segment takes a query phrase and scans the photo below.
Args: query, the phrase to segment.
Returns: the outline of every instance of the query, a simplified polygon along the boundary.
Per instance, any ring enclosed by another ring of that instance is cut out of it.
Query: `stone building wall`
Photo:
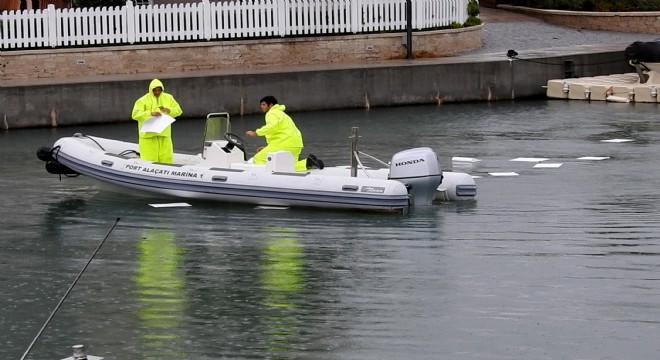
[[[407,54],[404,44],[406,32],[398,33],[272,39],[220,41],[185,43],[50,49],[22,51],[0,51],[0,80],[17,81],[41,78],[45,79],[104,75],[116,75],[172,73],[181,73],[210,70],[251,69],[267,69],[273,67],[341,63],[356,63],[405,58]],[[415,58],[436,58],[482,47],[482,25],[468,28],[413,32],[413,54]]]

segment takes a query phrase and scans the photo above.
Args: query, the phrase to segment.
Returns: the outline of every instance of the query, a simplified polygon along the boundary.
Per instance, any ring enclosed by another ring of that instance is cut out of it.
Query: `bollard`
[[[103,360],[103,358],[97,356],[87,355],[85,349],[84,345],[78,345],[74,345],[72,346],[73,352],[73,356],[61,360]]]
[[[75,345],[71,348],[73,348],[73,356],[75,360],[88,360],[87,355],[85,351],[84,345]]]

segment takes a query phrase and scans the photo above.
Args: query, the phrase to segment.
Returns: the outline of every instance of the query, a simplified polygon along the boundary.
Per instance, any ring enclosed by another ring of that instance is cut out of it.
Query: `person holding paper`
[[[140,159],[164,163],[173,163],[173,145],[171,137],[171,123],[176,117],[180,116],[183,112],[179,104],[171,94],[165,92],[163,83],[159,79],[154,79],[150,82],[148,92],[137,100],[134,105],[132,112],[132,118],[138,122],[139,142]]]

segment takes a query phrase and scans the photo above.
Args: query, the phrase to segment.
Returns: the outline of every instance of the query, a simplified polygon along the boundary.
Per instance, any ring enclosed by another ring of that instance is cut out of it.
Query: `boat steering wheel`
[[[244,160],[247,160],[247,154],[245,148],[245,141],[238,136],[232,133],[228,132],[224,134],[224,138],[228,141],[227,145],[222,148],[226,153],[230,153],[233,148],[235,147],[239,149],[243,152],[243,156]]]
[[[228,132],[224,134],[224,138],[228,141],[229,144],[238,148],[242,150],[244,150],[245,142],[243,139],[236,135]]]

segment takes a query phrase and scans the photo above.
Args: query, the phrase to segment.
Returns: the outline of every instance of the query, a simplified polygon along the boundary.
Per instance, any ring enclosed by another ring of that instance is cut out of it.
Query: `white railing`
[[[202,0],[202,3],[145,6],[134,6],[130,0],[122,7],[56,9],[52,4],[44,10],[3,11],[0,15],[0,49],[29,49],[49,47],[85,46],[109,44],[123,44],[251,38],[330,34],[363,33],[391,31],[401,31],[406,29],[406,0],[238,0],[227,2],[213,2]],[[454,22],[462,24],[467,18],[467,5],[470,0],[412,0],[412,28],[418,30],[445,27]]]

